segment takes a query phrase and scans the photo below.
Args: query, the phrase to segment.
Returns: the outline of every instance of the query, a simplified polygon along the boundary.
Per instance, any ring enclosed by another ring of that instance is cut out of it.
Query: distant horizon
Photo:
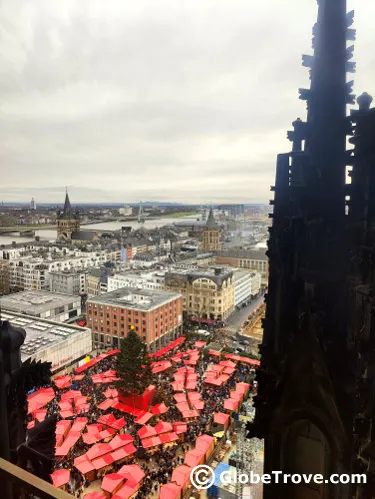
[[[212,206],[214,207],[224,205],[244,205],[245,207],[252,206],[268,206],[268,203],[248,203],[238,202],[232,203],[228,202],[216,203],[188,203],[174,202],[152,201],[142,201],[142,205],[153,205],[175,207],[200,207],[198,206],[207,207]],[[126,202],[122,203],[118,202],[86,202],[76,203],[70,202],[74,206],[121,206],[119,207],[128,206],[138,206],[140,202]],[[30,206],[31,199],[29,202],[15,201],[1,201],[1,205],[6,206]],[[34,198],[37,207],[40,206],[64,206],[64,202],[39,202]]]

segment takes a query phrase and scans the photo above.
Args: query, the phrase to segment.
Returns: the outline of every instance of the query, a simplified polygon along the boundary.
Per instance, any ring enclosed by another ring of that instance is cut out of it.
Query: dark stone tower
[[[72,240],[72,232],[78,232],[80,229],[80,222],[78,213],[74,213],[72,209],[67,189],[66,194],[63,212],[58,216],[57,223],[57,238],[61,239]]]
[[[292,152],[279,155],[277,159],[273,219],[268,245],[269,279],[261,365],[258,375],[259,388],[256,400],[256,418],[249,428],[249,435],[265,439],[265,474],[277,470],[287,473],[322,474],[325,478],[334,473],[366,473],[368,485],[362,486],[351,484],[271,484],[264,487],[264,499],[277,498],[300,499],[373,497],[371,459],[375,457],[375,432],[372,428],[372,418],[375,414],[374,393],[375,367],[375,328],[373,290],[375,279],[375,124],[374,111],[369,109],[371,101],[367,94],[358,99],[360,110],[346,117],[346,105],[355,103],[351,91],[353,82],[346,82],[346,73],[355,71],[355,63],[350,62],[354,48],[346,43],[355,39],[355,31],[349,28],[353,22],[353,12],[346,14],[346,0],[319,0],[318,20],[313,30],[314,56],[303,56],[303,65],[310,68],[311,89],[300,89],[300,98],[307,101],[307,121],[296,120],[288,136],[292,144]],[[346,150],[346,136],[353,136],[354,150]],[[352,167],[352,184],[346,182],[348,167]]]

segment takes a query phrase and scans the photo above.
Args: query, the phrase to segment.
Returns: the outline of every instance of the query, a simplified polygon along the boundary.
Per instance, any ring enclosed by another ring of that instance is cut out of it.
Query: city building
[[[261,277],[260,273],[254,271],[248,270],[235,270],[233,274],[234,276],[234,307],[239,307],[250,303],[251,299],[255,296],[260,292]]]
[[[98,235],[94,232],[88,231],[81,231],[80,226],[79,211],[73,212],[70,201],[69,196],[66,190],[66,194],[64,206],[62,213],[58,215],[57,222],[57,238],[59,239],[76,242],[76,243],[85,242],[94,242],[99,239]]]
[[[83,295],[87,293],[87,271],[83,270],[63,270],[61,271],[56,271],[49,273],[49,278],[50,282],[49,287],[51,292],[68,294],[71,295]]]
[[[92,328],[94,343],[109,347],[118,347],[121,339],[126,336],[132,326],[145,340],[151,352],[155,351],[166,345],[171,341],[182,334],[182,298],[180,294],[159,290],[147,290],[135,288],[123,288],[103,295],[99,297],[89,299],[86,304],[88,325]]]
[[[48,267],[44,262],[43,258],[31,258],[29,257],[20,259],[8,260],[9,264],[9,277],[10,291],[13,292],[23,291],[42,290],[48,289],[49,286]]]
[[[144,271],[146,272],[129,272],[122,274],[117,274],[108,278],[108,292],[110,292],[124,287],[128,287],[153,290],[158,289],[163,289],[164,287],[165,280],[164,276],[165,272],[159,271],[150,272]]]
[[[5,295],[10,293],[10,279],[9,264],[9,260],[0,260],[0,295]]]
[[[127,217],[132,215],[133,213],[133,208],[131,206],[127,205],[125,205],[125,206],[119,209],[119,214],[124,215],[122,216],[127,216]]]
[[[205,252],[217,251],[221,249],[220,230],[219,225],[215,222],[212,208],[211,207],[207,221],[205,227],[204,225],[203,233],[202,250]]]
[[[240,249],[231,249],[217,253],[216,258],[216,263],[222,265],[228,265],[232,267],[250,269],[257,271],[261,274],[261,282],[262,286],[267,286],[268,280],[268,259],[265,249],[254,250]]]
[[[34,199],[35,198],[32,198],[30,204],[30,210],[36,210],[36,203]]]
[[[183,309],[187,316],[193,316],[205,319],[214,319],[221,320],[226,318],[234,311],[234,284],[233,271],[225,268],[218,268],[200,269],[178,269],[165,273],[165,288],[183,295]]]
[[[243,218],[245,213],[245,208],[243,204],[226,204],[228,205],[223,205],[219,206],[219,210],[229,213],[227,214],[232,218]]]
[[[113,274],[114,270],[113,266],[107,265],[109,266],[103,266],[99,268],[94,268],[89,270],[87,274],[87,293],[88,297],[98,296],[108,291],[108,281],[109,277]]]
[[[57,322],[64,322],[81,315],[81,300],[79,296],[62,294],[45,291],[25,291],[14,293],[0,298],[1,308],[9,312],[22,313],[40,318],[45,318],[52,319]]]
[[[25,341],[21,348],[21,359],[23,363],[28,359],[44,362],[52,362],[51,370],[55,374],[68,367],[74,367],[93,350],[92,345],[92,336],[90,328],[84,328],[68,324],[63,324],[49,320],[36,318],[34,316],[6,311],[2,311],[1,318],[10,322],[12,326],[19,327],[25,330],[26,334]]]

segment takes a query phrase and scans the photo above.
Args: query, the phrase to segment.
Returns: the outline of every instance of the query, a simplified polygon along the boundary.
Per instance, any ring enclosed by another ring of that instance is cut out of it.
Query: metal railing
[[[74,497],[61,489],[56,488],[52,485],[0,457],[0,464],[1,496],[7,499],[18,499],[26,497],[32,497],[42,499],[74,499]]]

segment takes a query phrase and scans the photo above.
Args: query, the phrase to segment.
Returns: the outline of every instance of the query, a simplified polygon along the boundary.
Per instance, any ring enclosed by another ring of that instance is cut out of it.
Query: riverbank
[[[20,232],[32,230],[51,229],[56,229],[58,225],[44,224],[38,224],[34,225],[27,225],[9,226],[11,227],[5,226],[0,226],[0,233],[3,232]]]

